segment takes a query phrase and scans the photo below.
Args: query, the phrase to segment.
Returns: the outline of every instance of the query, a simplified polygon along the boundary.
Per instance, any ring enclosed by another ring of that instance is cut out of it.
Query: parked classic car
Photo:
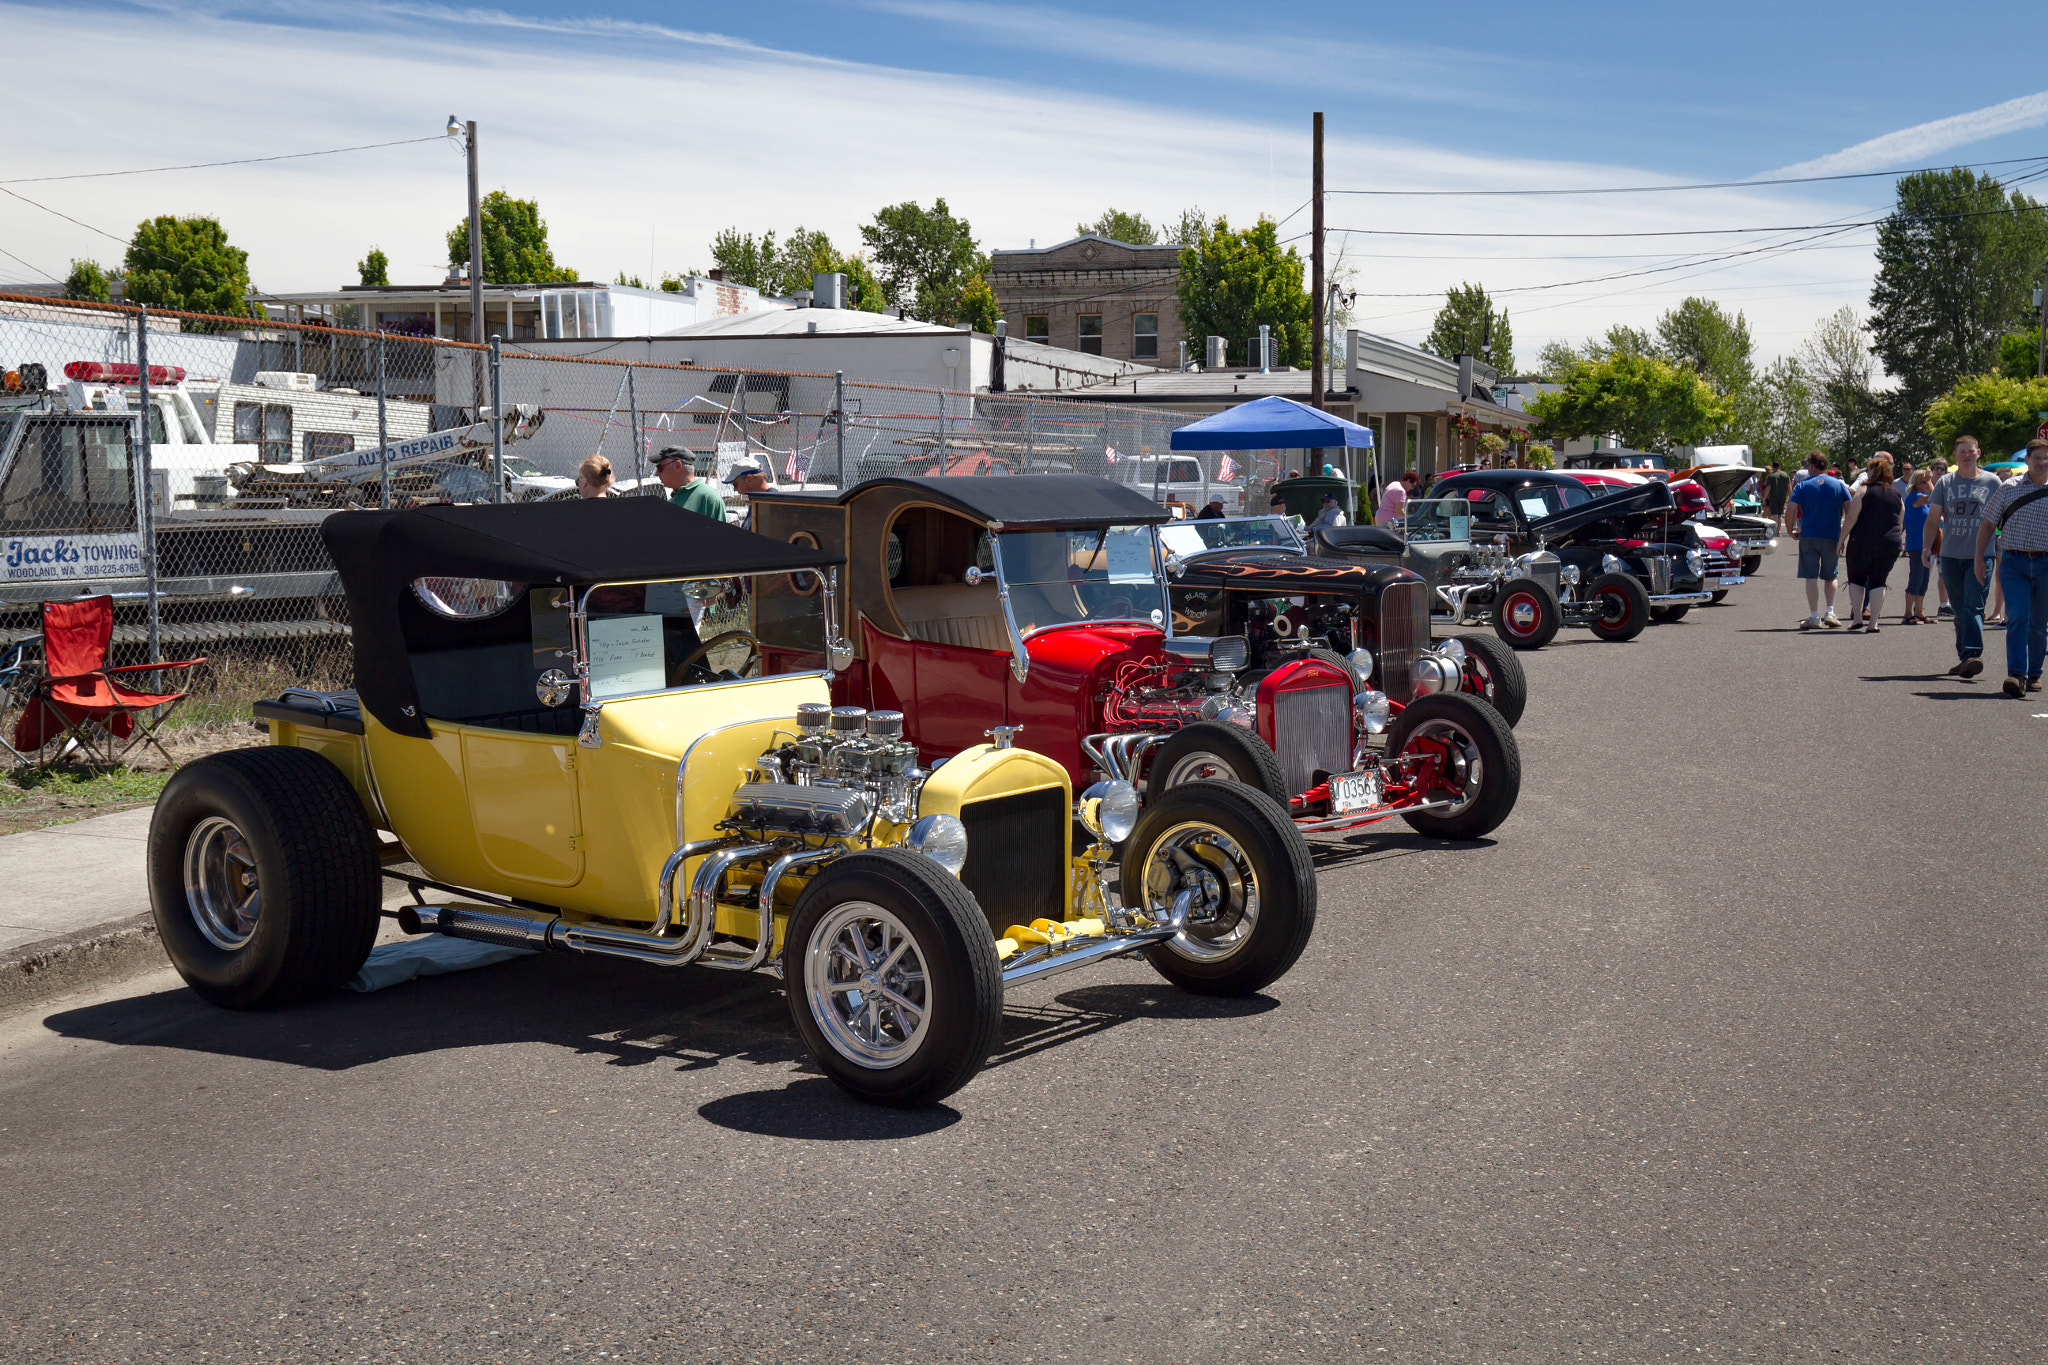
[[[1155,799],[1141,817],[1135,789],[1110,779],[1076,796],[1061,764],[1014,745],[1015,724],[964,737],[942,768],[922,765],[898,712],[831,705],[832,664],[852,657],[836,630],[839,551],[766,539],[649,498],[337,513],[321,526],[353,611],[357,693],[288,692],[256,707],[272,745],[202,758],[174,774],[155,808],[148,854],[153,914],[172,962],[196,992],[221,1006],[253,1008],[333,990],[360,969],[378,927],[380,864],[422,896],[400,919],[413,932],[728,970],[780,969],[795,1026],[825,1074],[857,1097],[890,1104],[929,1103],[967,1083],[995,1044],[1007,986],[1141,950],[1167,979],[1195,992],[1242,995],[1283,976],[1305,946],[1316,918],[1314,877],[1301,836],[1270,798],[1230,783],[1193,783]]]
[[[1397,706],[1434,691],[1459,691],[1486,699],[1511,727],[1520,720],[1527,698],[1526,676],[1514,652],[1490,635],[1470,634],[1440,643],[1431,640],[1428,621],[1415,613],[1427,600],[1417,576],[1406,570],[1310,553],[1294,518],[1272,515],[1168,522],[1157,527],[1158,540],[1167,558],[1174,636],[1244,636],[1255,666],[1268,671],[1291,659],[1314,656],[1352,669],[1356,690],[1383,690]],[[1388,643],[1412,638],[1418,648],[1389,650]],[[1413,615],[1413,621],[1385,622],[1387,615]]]
[[[1663,533],[1673,542],[1703,551],[1703,576],[1709,588],[1711,603],[1719,603],[1746,579],[1736,541],[1729,532],[1701,518],[1710,510],[1706,492],[1697,482],[1672,480],[1669,484],[1675,507]],[[1573,470],[1572,475],[1582,481],[1596,497],[1638,486],[1647,481],[1642,475],[1630,472]],[[1664,621],[1681,620],[1691,607],[1678,606],[1652,610],[1653,619]]]
[[[1733,538],[1732,550],[1745,576],[1759,573],[1765,556],[1775,552],[1778,543],[1776,521],[1758,512],[1746,512],[1738,508],[1738,495],[1750,480],[1767,475],[1768,471],[1750,465],[1698,466],[1673,475],[1673,489],[1682,513],[1700,524],[1716,528]],[[1697,487],[1704,496],[1702,501],[1684,492],[1687,486]]]
[[[1394,573],[1382,588],[1377,660],[1268,654],[1255,661],[1247,636],[1173,631],[1167,577],[1153,534],[1169,513],[1134,487],[1073,475],[871,480],[843,493],[755,495],[756,529],[796,543],[846,551],[850,584],[844,625],[857,656],[833,683],[837,701],[904,711],[909,735],[927,760],[945,759],[994,725],[1017,726],[1079,784],[1105,779],[1137,783],[1149,805],[1183,782],[1222,776],[1246,783],[1283,803],[1304,830],[1346,828],[1400,815],[1418,830],[1443,837],[1476,838],[1506,819],[1519,788],[1519,756],[1511,729],[1488,703],[1453,690],[1460,672],[1450,650],[1430,647],[1421,583]],[[775,658],[777,667],[813,667],[815,656],[800,650]],[[1391,690],[1359,688],[1375,669]]]

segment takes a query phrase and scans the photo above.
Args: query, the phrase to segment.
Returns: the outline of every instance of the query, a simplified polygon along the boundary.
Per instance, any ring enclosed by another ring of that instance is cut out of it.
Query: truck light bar
[[[65,364],[64,375],[72,381],[132,385],[138,383],[140,378],[140,368],[134,364],[88,361],[76,361]],[[178,384],[183,382],[186,372],[183,367],[151,365],[149,369],[149,382],[154,385]]]

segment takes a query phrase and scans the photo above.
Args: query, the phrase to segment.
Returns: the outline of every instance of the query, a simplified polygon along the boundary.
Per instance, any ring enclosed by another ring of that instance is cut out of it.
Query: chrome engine
[[[751,834],[862,836],[876,817],[901,825],[915,819],[919,794],[930,770],[918,767],[916,746],[904,739],[901,712],[807,703],[799,707],[797,736],[756,760],[754,777],[736,791],[726,827]]]
[[[1256,706],[1253,688],[1240,683],[1232,673],[1191,668],[1169,671],[1156,664],[1132,661],[1121,665],[1104,699],[1104,724],[1112,731],[1139,729],[1175,729],[1201,721],[1218,721],[1250,729],[1255,726]]]

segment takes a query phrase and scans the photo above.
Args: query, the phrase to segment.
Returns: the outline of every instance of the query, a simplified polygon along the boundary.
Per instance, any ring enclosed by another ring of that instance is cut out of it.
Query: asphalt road
[[[1273,1359],[1990,1361],[2044,1350],[2043,815],[2048,693],[2021,701],[1937,675],[1952,659],[1946,627],[1889,628],[1875,638],[1792,633],[1801,603],[1784,554],[1727,604],[1615,647],[1576,630],[1530,658],[1521,806],[1492,841],[1452,848],[1396,831],[1320,841],[1322,920],[1302,964],[1263,998],[1218,1004],[1175,994],[1138,963],[1057,978],[1012,996],[1002,1055],[947,1108],[910,1115],[856,1107],[805,1067],[773,980],[568,959],[531,960],[261,1017],[208,1010],[164,973],[0,1024],[0,1355],[10,1360],[1176,1361]]]

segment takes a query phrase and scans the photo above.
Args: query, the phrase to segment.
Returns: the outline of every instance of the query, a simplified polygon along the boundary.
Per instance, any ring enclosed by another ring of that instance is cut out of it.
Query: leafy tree
[[[1844,308],[1822,320],[1802,349],[1801,362],[1812,387],[1821,430],[1821,446],[1840,460],[1852,460],[1867,452],[1885,448],[1899,454],[1922,452],[1926,444],[1918,429],[1924,406],[1911,400],[1902,389],[1880,390],[1877,386],[1878,373],[1867,330],[1852,308]]]
[[[1168,230],[1166,241],[1184,246],[1193,245],[1200,241],[1209,229],[1209,218],[1199,206],[1191,206],[1180,213],[1173,227]]]
[[[2027,378],[2017,379],[1990,374],[1967,376],[1929,405],[1923,425],[1939,449],[1949,449],[1958,435],[1968,433],[1978,436],[1989,459],[2003,458],[2004,454],[2022,448],[2042,422],[2036,413],[2048,410],[2048,379]]]
[[[752,233],[743,233],[735,228],[725,228],[715,234],[711,247],[713,263],[726,281],[773,293],[772,283],[778,272],[776,234],[770,230],[757,239]]]
[[[1302,367],[1308,363],[1312,328],[1311,302],[1303,283],[1304,264],[1296,248],[1280,251],[1275,222],[1262,216],[1254,226],[1237,232],[1230,228],[1226,217],[1218,216],[1196,242],[1182,246],[1177,300],[1185,334],[1192,338],[1218,334],[1228,339],[1228,352],[1240,365],[1250,360],[1250,341],[1263,323],[1270,326],[1279,364]]]
[[[1538,372],[1547,380],[1560,383],[1578,364],[1605,359],[1613,355],[1660,356],[1660,347],[1650,332],[1615,323],[1601,337],[1589,339],[1578,347],[1559,341],[1548,342],[1539,353]]]
[[[973,277],[987,275],[989,260],[975,242],[969,223],[953,215],[942,197],[928,210],[911,200],[884,208],[859,229],[889,299],[924,320],[949,325],[958,323],[964,288]]]
[[[1666,359],[1689,366],[1725,397],[1748,388],[1755,378],[1752,338],[1745,317],[1739,312],[1731,318],[1718,304],[1700,297],[1688,297],[1676,308],[1663,314],[1656,326],[1656,353]]]
[[[850,309],[878,314],[886,311],[887,303],[886,290],[875,274],[864,253],[855,253],[837,257],[831,269],[847,275],[847,301]]]
[[[1137,245],[1153,245],[1159,243],[1159,230],[1141,214],[1114,209],[1105,209],[1094,223],[1081,223],[1076,225],[1077,234],[1091,233],[1116,241]]]
[[[788,297],[813,287],[815,274],[840,272],[848,277],[848,305],[855,310],[881,313],[887,306],[886,293],[863,254],[840,254],[825,233],[799,226],[779,243],[773,230],[758,237],[735,228],[724,229],[713,238],[712,257],[728,281],[753,287],[771,295]]]
[[[612,283],[615,285],[643,289],[647,287],[642,279],[636,275],[629,275],[622,270],[616,274]]]
[[[1446,302],[1438,312],[1424,348],[1447,360],[1467,354],[1494,368],[1502,376],[1514,374],[1512,336],[1505,310],[1496,312],[1482,285],[1468,283],[1446,290]]]
[[[129,302],[170,309],[243,317],[263,317],[262,309],[248,298],[250,288],[246,252],[229,244],[225,230],[216,218],[203,216],[181,217],[162,215],[139,224],[125,254],[124,295]]]
[[[547,228],[535,200],[516,200],[500,189],[484,196],[480,204],[483,281],[496,284],[517,284],[570,282],[579,278],[574,269],[556,264],[548,241]],[[449,265],[460,266],[469,262],[468,219],[466,215],[446,236]]]
[[[977,274],[963,287],[957,307],[957,322],[970,325],[976,331],[993,334],[997,322],[1002,316],[1000,304],[992,288],[983,276]]]
[[[1889,372],[1899,377],[1906,409],[1917,414],[1966,375],[1990,372],[1998,366],[2002,335],[2031,322],[2030,286],[2048,249],[2048,228],[2037,202],[2019,193],[2008,194],[1995,178],[1960,168],[1903,177],[1896,184],[1896,208],[1878,225],[1878,274],[1872,290],[1870,328],[1875,348]]]
[[[2035,328],[2024,332],[2006,334],[2000,341],[2000,359],[1999,372],[2009,378],[2034,378],[2039,360],[2040,328]]]
[[[1630,447],[1661,451],[1677,445],[1694,443],[1727,421],[1728,409],[1706,382],[1690,370],[1651,356],[1617,353],[1603,359],[1581,362],[1564,378],[1562,390],[1537,395],[1529,408],[1547,438],[1617,435]]]
[[[101,302],[110,302],[113,281],[108,272],[98,262],[88,259],[72,259],[70,271],[64,283],[64,297],[68,299]]]
[[[1755,462],[1762,465],[1775,458],[1785,468],[1791,468],[1823,440],[1823,416],[1813,380],[1805,365],[1795,356],[1783,356],[1766,368],[1751,388],[1758,414],[1742,431],[1742,443],[1750,445]]]
[[[386,286],[390,285],[388,256],[381,249],[373,247],[356,266],[359,273],[359,283],[364,286]]]

